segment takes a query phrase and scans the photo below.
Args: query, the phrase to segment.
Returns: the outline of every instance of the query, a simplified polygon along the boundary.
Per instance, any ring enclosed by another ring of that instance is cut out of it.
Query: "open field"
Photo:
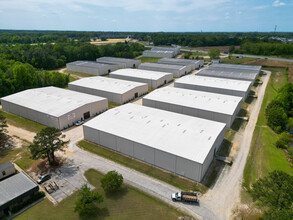
[[[102,194],[104,198],[104,202],[98,205],[97,214],[96,219],[176,219],[184,214],[174,209],[154,198],[149,196],[135,188],[125,185],[120,192],[118,192],[113,195],[108,195],[106,196],[100,184],[100,180],[103,175],[95,170],[92,169],[85,172],[85,176],[91,185],[95,186],[97,191]],[[77,197],[77,193],[75,193],[68,197],[56,206],[54,206],[47,198],[15,218],[19,220],[24,219],[79,219],[78,214],[74,212],[74,207]]]
[[[98,39],[94,41],[92,41],[89,43],[96,45],[100,45],[111,44],[115,44],[120,42],[124,43],[125,41],[129,41],[131,40],[127,38],[119,39],[109,39],[111,38],[107,39],[106,41],[101,41],[101,39]]]
[[[141,61],[141,63],[150,62],[159,62],[157,61],[163,58],[155,57],[141,57],[139,58]]]
[[[45,128],[45,126],[38,123],[21,117],[5,112],[1,110],[0,111],[6,118],[7,123],[19,128],[23,128],[23,129],[37,133],[38,132],[44,128]]]
[[[221,59],[223,63],[234,64],[244,64],[251,61],[255,61],[259,59],[253,58],[244,57],[242,58],[237,58],[233,56],[233,58],[232,56],[230,60],[227,56],[227,58],[223,58]],[[257,65],[256,63],[255,65]]]
[[[266,125],[265,113],[265,109],[268,103],[273,99],[276,94],[278,88],[279,88],[286,83],[287,79],[285,68],[272,68],[263,68],[272,72],[272,74],[269,83],[266,89],[266,93],[264,99],[253,137],[250,151],[244,172],[244,180],[243,185],[246,187],[250,187],[252,183],[256,181],[260,177],[267,175],[269,171],[270,172],[276,169],[281,170],[289,174],[293,175],[293,168],[289,164],[285,155],[282,150],[278,149],[274,145],[277,139],[277,135]]]
[[[169,172],[165,171],[143,162],[134,159],[104,147],[83,140],[78,143],[79,147],[90,152],[111,160],[118,163],[130,168],[134,169],[138,171],[165,182],[169,184],[184,190],[189,191],[189,190],[198,191],[203,193],[208,189],[204,185],[200,184],[185,178],[182,178]]]

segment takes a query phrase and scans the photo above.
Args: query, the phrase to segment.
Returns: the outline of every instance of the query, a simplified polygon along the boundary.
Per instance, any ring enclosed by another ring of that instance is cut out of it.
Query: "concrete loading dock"
[[[226,124],[161,110],[133,104],[127,104],[109,110],[83,125],[85,140],[101,145],[126,155],[177,174],[197,181],[201,181],[214,157],[215,152],[217,151],[223,140],[225,132],[225,125]]]
[[[77,61],[69,63],[68,64],[67,62],[66,67],[68,71],[77,72],[95,75],[105,75],[110,73],[111,72],[119,69],[119,66],[116,64],[105,64],[99,63],[92,61]]]
[[[109,75],[111,76],[109,77],[120,79],[133,81],[138,82],[147,83],[149,88],[157,88],[173,80],[173,75],[172,73],[168,73],[152,71],[136,69],[122,69],[120,70],[115,71]]]
[[[143,52],[143,57],[160,57],[171,58],[175,56],[174,51],[157,51],[147,50]]]
[[[150,107],[192,116],[201,118],[220,122],[225,123],[227,127],[231,127],[237,114],[241,108],[242,101],[242,97],[232,96],[213,93],[178,88],[170,87],[163,87],[165,88],[158,89],[143,97],[143,105]]]
[[[107,98],[111,102],[117,103],[119,104],[123,104],[132,100],[148,92],[148,85],[144,83],[135,82],[131,81],[117,79],[105,77],[90,77],[86,78],[83,78],[70,83],[69,84],[69,89],[80,92],[103,97]]]
[[[171,73],[173,74],[173,77],[180,77],[187,74],[191,71],[191,66],[173,65],[168,64],[152,63],[142,63],[139,67],[139,69],[154,71],[157,71]]]
[[[96,62],[100,63],[111,64],[115,64],[119,66],[119,68],[136,68],[141,64],[141,60],[131,59],[124,58],[110,57],[103,57],[96,59]]]
[[[241,80],[245,80],[253,82],[257,79],[258,73],[254,71],[250,71],[235,69],[216,68],[215,69],[211,68],[204,68],[197,72],[196,75],[208,76],[213,77],[225,78],[232,79]]]
[[[215,93],[230,95],[243,97],[244,101],[247,97],[250,91],[250,89],[252,85],[252,81],[238,80],[223,78],[210,77],[197,75],[188,75],[176,80],[174,83],[174,87],[187,89],[196,90]]]
[[[2,107],[4,111],[20,116],[47,126],[55,127],[61,130],[73,125],[76,121],[89,118],[103,112],[108,109],[108,101],[104,98],[81,93],[54,87],[42,87],[44,88],[31,89],[27,90],[1,98]]]
[[[204,65],[204,64],[203,60],[196,60],[184,59],[168,58],[163,58],[159,60],[158,63],[167,64],[178,65],[182,65],[186,66],[191,65],[191,70],[193,70],[198,69]]]

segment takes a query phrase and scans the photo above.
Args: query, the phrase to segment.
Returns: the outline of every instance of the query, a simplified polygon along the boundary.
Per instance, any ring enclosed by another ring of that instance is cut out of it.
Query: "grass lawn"
[[[108,102],[108,105],[109,109],[117,107],[121,105],[121,104],[116,103],[112,102]]]
[[[129,186],[125,185],[120,192],[118,192],[113,195],[108,195],[106,196],[103,190],[100,186],[100,179],[103,175],[95,170],[92,169],[85,172],[85,176],[92,185],[96,187],[96,190],[102,194],[104,198],[104,202],[100,204],[97,212],[97,216],[95,219],[163,219],[176,219],[184,214],[174,209],[154,198],[149,196],[138,190]],[[74,193],[56,206],[55,206],[47,199],[44,200],[15,218],[19,220],[26,219],[71,219],[79,219],[78,214],[73,211],[75,202],[77,197],[77,193]]]
[[[83,140],[78,143],[79,147],[90,152],[111,160],[115,162],[119,163],[125,166],[146,174],[174,186],[186,191],[192,190],[195,191],[199,191],[203,193],[208,189],[203,185],[195,182],[188,179],[182,178],[178,176],[155,167],[126,156],[119,153],[98,145]]]
[[[250,61],[254,61],[258,59],[254,58],[245,57],[241,58],[231,57],[231,59],[227,58],[222,58],[221,61],[222,59],[222,63],[237,64],[243,64]]]
[[[36,132],[36,133],[45,128],[45,126],[38,123],[21,117],[5,112],[1,110],[0,111],[6,118],[7,123],[17,127],[19,127],[29,131]]]
[[[276,94],[278,88],[279,88],[287,82],[287,77],[286,73],[285,68],[275,67],[277,68],[272,67],[263,69],[273,71],[269,82],[267,86],[265,95],[260,112],[255,130],[254,131],[251,148],[249,154],[244,172],[244,179],[243,186],[248,187],[253,183],[259,178],[265,176],[270,172],[277,169],[285,172],[289,174],[293,175],[293,168],[289,164],[282,150],[278,149],[274,145],[277,139],[277,135],[266,125],[265,109],[269,102],[273,99]]]
[[[71,75],[74,79],[75,77],[73,76],[86,77],[92,77],[97,75],[95,75],[89,74],[77,72],[74,72],[66,70],[63,72],[66,73],[70,74],[70,77]]]
[[[141,57],[138,59],[140,59],[142,63],[149,62],[159,62],[157,61],[163,58],[158,57]]]

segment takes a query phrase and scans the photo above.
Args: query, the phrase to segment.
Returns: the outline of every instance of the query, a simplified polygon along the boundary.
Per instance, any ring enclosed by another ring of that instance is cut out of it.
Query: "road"
[[[68,149],[64,154],[78,170],[73,173],[70,177],[70,180],[76,180],[78,181],[85,171],[91,168],[95,169],[103,173],[113,170],[115,170],[122,174],[126,183],[160,199],[170,205],[175,207],[188,214],[198,219],[229,219],[231,216],[231,212],[235,204],[239,202],[242,177],[251,142],[254,129],[264,96],[265,90],[271,73],[267,71],[267,75],[263,76],[263,85],[258,88],[258,98],[255,102],[250,114],[250,119],[243,133],[236,138],[240,139],[238,152],[233,164],[232,167],[226,166],[222,172],[214,187],[207,192],[204,196],[200,197],[200,205],[192,205],[172,202],[170,198],[171,193],[181,190],[168,184],[136,171],[81,149],[76,146],[77,142],[83,139],[83,134],[81,131],[81,127],[70,129],[64,132],[69,139],[71,140],[69,144]],[[25,135],[31,140],[33,133]],[[10,132],[14,131],[11,127]]]

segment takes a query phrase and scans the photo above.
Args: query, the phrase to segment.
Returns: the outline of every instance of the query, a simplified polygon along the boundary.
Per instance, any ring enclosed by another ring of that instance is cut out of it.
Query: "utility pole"
[[[274,32],[275,34],[277,27],[277,25],[275,25]]]

